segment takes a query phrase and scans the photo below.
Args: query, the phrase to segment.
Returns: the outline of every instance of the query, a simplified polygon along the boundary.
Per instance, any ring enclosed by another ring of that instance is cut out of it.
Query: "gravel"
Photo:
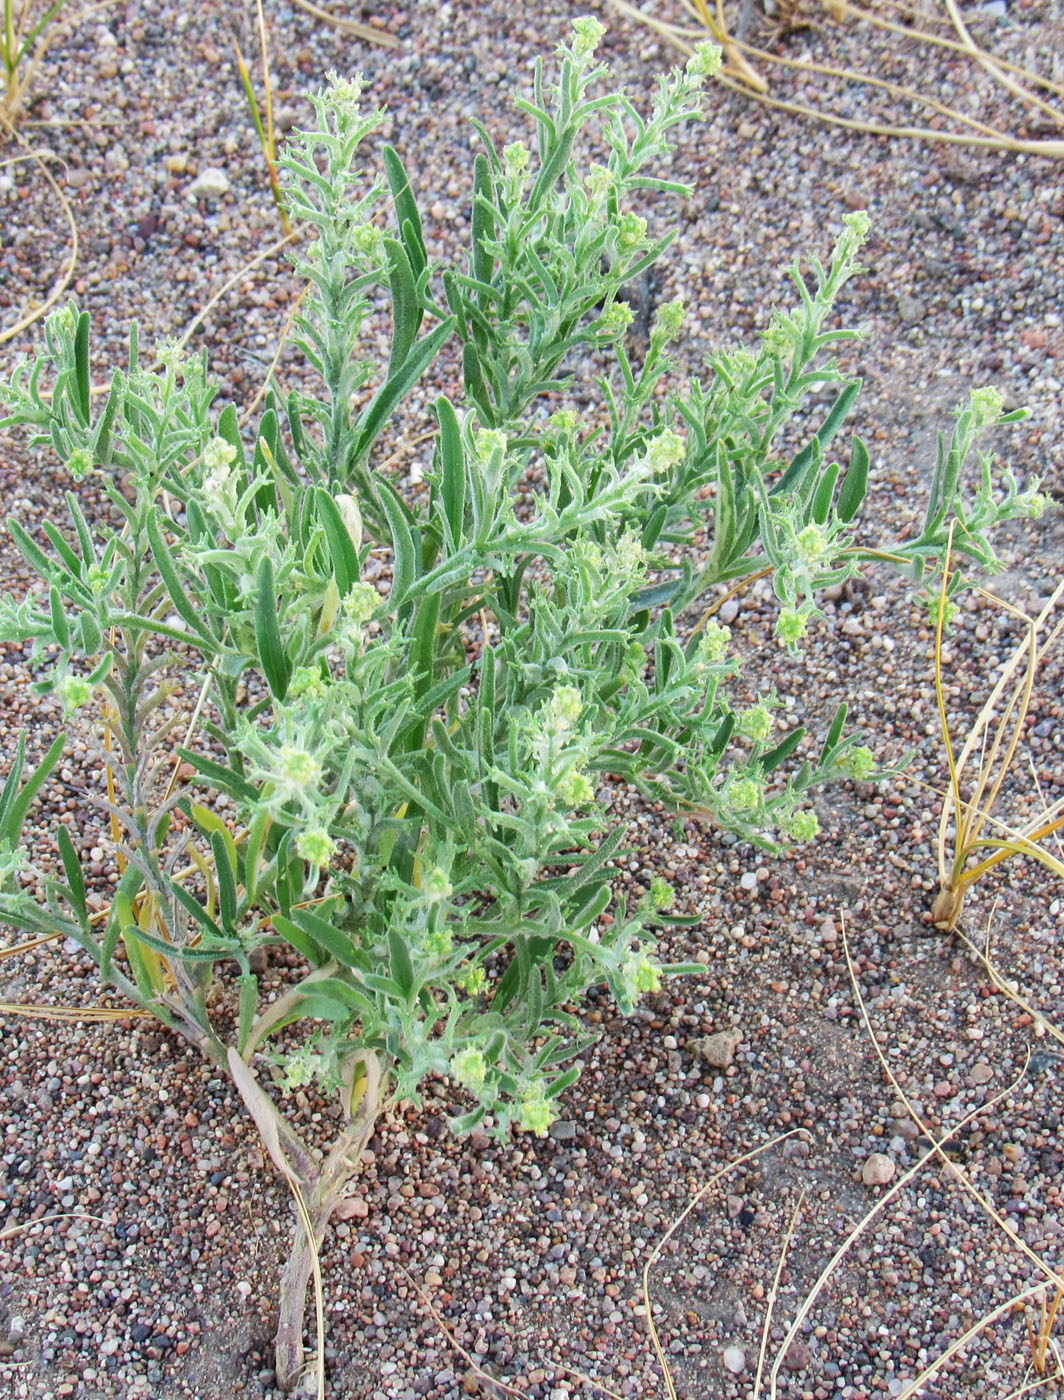
[[[643,1261],[704,1184],[716,1182],[667,1243],[652,1275],[656,1323],[681,1395],[749,1396],[766,1306],[788,1222],[798,1213],[770,1329],[775,1348],[787,1341],[778,1394],[800,1400],[890,1396],[976,1318],[1036,1278],[1033,1263],[934,1161],[894,1193],[934,1135],[964,1121],[950,1150],[1030,1252],[1059,1267],[1064,1253],[1060,1048],[1039,1019],[1064,1022],[1059,890],[1038,867],[1012,864],[970,896],[964,925],[1038,1014],[1017,1008],[957,941],[929,928],[942,767],[926,618],[894,577],[878,572],[829,601],[816,643],[795,663],[775,646],[768,590],[751,588],[728,611],[755,675],[821,728],[842,696],[886,762],[914,754],[905,772],[877,787],[841,785],[818,799],[823,838],[780,861],[688,822],[677,838],[664,814],[618,799],[634,848],[616,879],[633,894],[661,870],[698,925],[664,942],[667,955],[702,965],[622,1021],[604,1000],[588,1009],[602,1035],[549,1138],[450,1138],[444,1087],[383,1123],[323,1257],[331,1393],[349,1400],[451,1400],[479,1386],[471,1365],[539,1400],[566,1400],[587,1376],[625,1397],[661,1391],[639,1290]],[[290,1205],[232,1089],[157,1026],[130,1018],[106,1025],[0,1019],[0,1198],[9,1227],[0,1259],[0,1393],[13,1399],[242,1400],[273,1395],[270,1310],[291,1227]],[[1001,438],[1019,474],[1062,497],[1064,166],[1040,158],[876,137],[811,123],[715,87],[706,126],[680,135],[673,175],[696,189],[671,217],[678,236],[653,295],[685,295],[690,317],[689,364],[764,327],[796,253],[827,250],[846,209],[869,208],[868,271],[845,291],[844,316],[866,330],[844,359],[866,382],[855,424],[874,452],[868,533],[916,520],[938,433],[969,388],[990,381],[1032,414]],[[232,61],[226,14],[211,6],[127,3],[97,12],[53,46],[40,71],[28,140],[51,151],[82,240],[74,292],[92,315],[96,372],[120,362],[129,320],[141,318],[147,343],[177,333],[251,256],[266,257],[211,308],[198,337],[227,396],[243,403],[259,384],[292,297],[274,212]],[[399,37],[397,50],[371,49],[282,4],[268,7],[279,126],[304,120],[304,90],[331,69],[361,70],[422,196],[431,251],[453,258],[467,236],[473,114],[504,142],[525,131],[509,102],[581,9],[550,0],[534,9],[491,3],[378,9],[370,18]],[[50,289],[64,258],[61,216],[49,188],[26,162],[9,166],[0,185],[0,316]],[[977,598],[958,623],[947,660],[950,708],[969,715],[1020,633],[1002,611]],[[928,84],[987,121],[1022,122],[972,64],[864,32],[864,61],[891,42],[890,76]],[[1024,1320],[1009,1316],[949,1364],[936,1384],[950,1397],[1003,1396],[1024,1377]],[[1048,593],[1064,562],[1060,513],[1003,532],[999,594],[1029,608]],[[7,1000],[80,1007],[101,999],[78,952],[47,945],[7,961]],[[1051,64],[1064,43],[1058,7],[1022,0],[968,13],[977,35],[1011,57]],[[30,825],[45,859],[56,819],[68,820],[103,883],[110,868],[78,785],[101,780],[83,746],[46,787]],[[54,703],[31,695],[22,649],[8,646],[0,663],[0,753],[8,764],[23,730],[37,753],[58,717]],[[1,438],[0,495],[32,533],[68,485],[48,458]],[[1061,666],[1048,662],[1024,739],[1045,801],[1064,791]],[[603,52],[639,100],[670,56],[648,32],[614,19]],[[842,1237],[881,1199],[884,1207],[828,1281],[792,1339],[784,1333]],[[876,1040],[922,1121],[916,1125],[881,1072],[847,975],[844,932]],[[837,28],[814,28],[773,42],[785,53],[847,59]],[[17,594],[26,573],[7,536],[0,540],[0,574]],[[39,325],[0,348],[3,369],[38,341]],[[423,427],[429,385],[412,402],[411,438]],[[839,99],[851,115],[867,110],[853,84]],[[1017,809],[1038,794],[1021,773]],[[758,1147],[764,1151],[717,1179],[726,1164]],[[88,483],[85,509],[107,510]],[[794,80],[807,97],[826,80]]]

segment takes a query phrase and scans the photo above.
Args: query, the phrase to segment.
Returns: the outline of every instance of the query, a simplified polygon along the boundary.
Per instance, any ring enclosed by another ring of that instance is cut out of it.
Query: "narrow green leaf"
[[[263,672],[273,696],[279,701],[284,701],[291,675],[291,665],[283,647],[278,620],[276,590],[272,562],[268,556],[264,556],[259,567],[254,614],[256,645]]]
[[[390,144],[382,148],[381,155],[406,253],[415,276],[419,276],[428,263],[420,217],[407,173],[398,154]]]
[[[760,757],[758,761],[763,773],[769,774],[782,764],[794,751],[801,742],[806,732],[804,727],[799,727],[787,735],[781,742],[768,752]]]
[[[161,576],[176,612],[194,633],[193,643],[212,655],[218,652],[218,644],[198,609],[187,594],[162,531],[158,512],[154,508],[148,511],[146,519],[146,529],[155,565]]]
[[[65,732],[59,734],[29,778],[14,798],[5,816],[0,836],[6,837],[13,848],[18,844],[23,826],[33,801],[57,764],[65,746],[66,738]]]
[[[831,462],[822,474],[818,483],[813,497],[810,514],[813,522],[822,525],[826,522],[830,511],[836,484],[840,470],[839,462]]]
[[[390,603],[393,608],[398,606],[407,595],[415,580],[419,557],[419,552],[410,529],[405,506],[390,482],[382,479],[380,495],[381,504],[387,517],[392,539],[393,561],[393,573]]]
[[[291,920],[342,966],[356,969],[366,966],[366,956],[357,947],[349,935],[338,929],[330,922],[308,909],[292,909]]]
[[[236,874],[232,862],[232,853],[230,849],[233,839],[227,831],[225,835],[218,829],[211,831],[210,842],[217,878],[219,897],[219,917],[222,929],[227,933],[232,933],[235,927],[237,918]],[[229,836],[228,843],[225,836]]]
[[[383,244],[388,260],[393,323],[392,342],[387,377],[392,377],[405,361],[414,342],[421,317],[414,276],[407,253],[400,241],[385,237]]]
[[[495,233],[494,192],[491,171],[487,157],[479,152],[474,161],[473,194],[471,224],[471,276],[482,283],[490,284],[493,268],[494,258],[488,245]]]
[[[89,353],[90,316],[86,310],[79,314],[74,337],[74,360],[75,382],[74,406],[82,426],[87,427],[91,420],[91,391]]]
[[[830,726],[820,754],[819,765],[823,765],[839,741],[846,721],[848,707],[846,702],[842,702],[837,709]]]
[[[846,525],[852,521],[860,508],[866,492],[869,468],[869,453],[862,439],[855,435],[852,441],[850,461],[839,492],[837,507],[837,513],[839,520]]]
[[[416,343],[395,373],[389,374],[385,382],[359,418],[355,428],[355,445],[350,461],[351,467],[362,463],[368,456],[373,444],[394,410],[436,357],[440,348],[454,330],[454,318],[448,318]]]
[[[451,553],[459,549],[464,539],[464,528],[466,473],[461,430],[454,408],[446,397],[437,398],[436,410],[440,431],[438,443],[441,472],[440,487]]]
[[[49,607],[52,629],[57,642],[63,651],[70,651],[70,631],[63,600],[58,587],[53,584],[49,590]]]
[[[241,470],[245,465],[244,445],[240,430],[239,419],[234,405],[230,403],[223,409],[218,422],[217,430],[218,434],[226,443],[234,448],[236,455],[232,464],[233,470]]]
[[[85,930],[88,926],[88,912],[86,900],[86,889],[83,871],[68,830],[64,823],[59,823],[56,830],[57,841],[71,897],[72,906],[80,925]]]
[[[255,803],[259,795],[258,790],[233,770],[215,761],[180,746],[177,750],[178,755],[189,764],[216,789],[227,793],[243,802]]]
[[[559,1096],[578,1079],[581,1072],[581,1066],[571,1066],[548,1085],[545,1091],[545,1097],[549,1100]]]
[[[238,979],[239,993],[238,1036],[238,1052],[242,1055],[250,1037],[258,1002],[258,980],[254,973],[248,972],[240,975]]]
[[[345,596],[353,584],[359,577],[359,567],[358,556],[349,532],[334,499],[323,486],[314,487],[314,496],[318,517],[325,531],[335,581],[341,597]]]
[[[114,376],[103,413],[94,433],[92,449],[95,462],[102,466],[110,466],[112,459],[113,431],[115,419],[124,400],[126,381],[121,371],[117,371]]]
[[[409,949],[401,933],[392,927],[388,929],[389,960],[391,975],[405,998],[409,997],[415,985],[415,975]]]

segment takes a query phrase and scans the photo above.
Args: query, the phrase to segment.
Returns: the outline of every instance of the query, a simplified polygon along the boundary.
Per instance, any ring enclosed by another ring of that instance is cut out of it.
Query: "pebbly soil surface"
[[[752,1396],[761,1329],[788,1220],[797,1220],[774,1311],[772,1355],[834,1249],[887,1188],[864,1183],[869,1155],[886,1154],[900,1178],[920,1158],[919,1134],[877,1062],[846,968],[844,930],[874,1038],[933,1133],[958,1125],[956,1159],[1014,1232],[1011,1240],[934,1160],[892,1197],[818,1293],[783,1356],[775,1393],[790,1400],[899,1396],[918,1368],[1038,1275],[1034,1259],[1064,1265],[1062,1047],[1039,1018],[1064,1025],[1060,890],[1039,867],[1013,863],[971,896],[963,925],[1035,1011],[1007,999],[961,942],[928,927],[944,757],[937,729],[927,615],[886,571],[829,603],[815,642],[795,663],[772,641],[773,602],[753,588],[732,621],[755,678],[821,728],[843,696],[885,764],[914,753],[903,774],[877,787],[836,786],[817,801],[823,836],[784,860],[630,804],[631,851],[616,880],[635,891],[661,870],[699,923],[663,950],[703,964],[623,1022],[606,1001],[588,1007],[602,1035],[549,1138],[451,1139],[445,1087],[381,1125],[349,1209],[323,1252],[330,1394],[348,1400],[451,1400],[480,1386],[472,1365],[536,1400],[565,1400],[590,1376],[612,1395],[664,1394],[644,1318],[639,1275],[655,1244],[706,1183],[716,1182],[671,1239],[652,1275],[651,1294],[677,1392],[694,1400]],[[1031,416],[1000,438],[1020,477],[1064,498],[1064,163],[1034,156],[883,137],[813,123],[716,86],[705,125],[680,133],[672,175],[693,184],[691,200],[652,213],[679,234],[652,295],[686,298],[690,335],[681,368],[694,371],[708,350],[753,337],[790,290],[783,270],[800,252],[827,252],[847,209],[867,208],[874,220],[865,273],[843,293],[841,314],[866,330],[846,361],[866,382],[854,422],[874,452],[866,538],[913,525],[941,430],[972,387],[991,382]],[[0,1201],[11,1233],[0,1235],[0,1394],[16,1400],[255,1400],[275,1394],[269,1351],[275,1283],[292,1224],[289,1202],[232,1090],[159,1028],[140,1021],[72,1025],[5,1014],[0,1020]],[[227,397],[242,405],[260,383],[294,293],[231,53],[232,5],[133,0],[102,6],[50,49],[23,138],[45,149],[80,233],[74,294],[92,314],[96,374],[120,362],[130,319],[140,319],[146,344],[178,333],[252,257],[263,259],[222,293],[196,334]],[[395,50],[373,49],[273,0],[267,5],[279,125],[300,124],[326,70],[362,71],[420,191],[432,253],[453,260],[466,245],[475,115],[502,141],[527,133],[509,104],[584,5],[447,4],[353,10],[399,38]],[[967,59],[863,28],[845,34],[816,20],[810,30],[761,40],[783,55],[866,62],[1019,134],[1026,117]],[[56,197],[30,161],[0,171],[0,315],[6,324],[55,283],[68,233]],[[946,655],[949,702],[962,731],[1021,632],[998,607],[975,599],[957,626]],[[1007,1314],[951,1361],[925,1396],[1001,1400],[1030,1377],[1024,1316]],[[1007,813],[1015,817],[1064,789],[1060,660],[1043,671]],[[1053,77],[1064,42],[1056,0],[1017,0],[964,12],[980,41]],[[999,595],[1031,611],[1064,569],[1064,515],[1002,532]],[[48,945],[4,962],[7,1001],[76,1007],[100,1002],[88,965],[71,949]],[[32,533],[60,514],[67,481],[54,460],[0,436],[0,500]],[[30,824],[43,852],[64,813],[106,882],[99,819],[78,794],[99,776],[83,748],[47,787]],[[32,696],[23,650],[7,645],[0,660],[0,752],[7,767],[21,731],[40,754],[58,719],[53,702]],[[603,53],[640,101],[673,56],[646,31],[612,17]],[[416,445],[435,386],[414,394],[400,471],[426,467],[428,447]],[[230,191],[213,201],[190,198],[190,184],[209,167],[224,170]],[[18,594],[26,571],[5,532],[0,535],[0,579]],[[3,371],[39,343],[39,324],[0,347]],[[704,1037],[733,1030],[731,1063],[709,1064]],[[845,83],[834,98],[842,115],[871,114],[858,87]],[[825,92],[824,76],[779,79],[781,95]],[[925,118],[896,97],[877,109],[908,125]],[[1054,134],[1048,115],[1026,124],[1031,140]],[[105,521],[107,508],[88,482],[85,507]]]

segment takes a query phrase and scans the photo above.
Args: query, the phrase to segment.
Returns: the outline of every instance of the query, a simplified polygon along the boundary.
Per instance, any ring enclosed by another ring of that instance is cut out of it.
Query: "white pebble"
[[[746,1364],[745,1353],[737,1346],[730,1346],[722,1352],[723,1362],[727,1370],[736,1376],[744,1371]]]

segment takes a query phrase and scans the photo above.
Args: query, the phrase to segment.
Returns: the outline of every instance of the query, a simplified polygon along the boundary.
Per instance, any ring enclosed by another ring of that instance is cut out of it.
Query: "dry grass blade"
[[[1043,1335],[1047,1351],[1057,1307],[1050,1314],[1045,1305],[1046,1279],[1057,1291],[1058,1299],[1064,1295],[1064,1278],[1033,1251],[1019,1236],[968,1176],[942,1149],[944,1138],[931,1149],[965,1191],[975,1199],[990,1219],[1045,1277],[1038,1283],[1010,1297],[978,1319],[968,1330],[948,1347],[902,1391],[899,1400],[911,1400],[923,1393],[924,1388],[945,1364],[996,1321],[1035,1298],[1042,1299],[1042,1325],[1037,1334],[1032,1334],[1029,1322],[1028,1329],[1036,1369]],[[881,1066],[892,1087],[923,1134],[934,1142],[930,1130],[896,1078],[874,1034],[851,958],[844,917],[841,921],[844,951],[852,987],[862,1020]],[[1003,1091],[971,1114],[969,1118],[994,1106],[1019,1085],[1026,1073],[1029,1056],[1020,1077]],[[1024,1386],[1013,1392],[1012,1400],[1046,1383],[1045,1378],[1030,1386]],[[966,1120],[952,1130],[951,1136]]]
[[[69,1219],[80,1219],[95,1223],[106,1225],[115,1223],[102,1218],[81,1212],[65,1212],[43,1216],[0,1229],[0,1241],[4,1241],[31,1229],[36,1226]]]
[[[1042,640],[1042,635],[1064,596],[1063,580],[1034,618],[1006,604],[1001,605],[1026,624],[1026,635],[1009,657],[989,695],[975,719],[959,752],[955,750],[947,714],[943,673],[943,641],[950,570],[948,549],[939,597],[934,653],[934,676],[937,707],[949,773],[949,787],[939,820],[938,845],[940,891],[932,910],[933,923],[951,931],[958,924],[966,891],[998,863],[1017,855],[1029,856],[1063,879],[1064,863],[1039,844],[1064,826],[1064,800],[1055,803],[1022,827],[1014,828],[994,817],[993,810],[1016,756],[1025,728],[1038,670],[1064,629],[1064,614]],[[977,754],[978,770],[973,781],[968,782],[965,775]],[[984,835],[988,825],[1003,834],[996,836]],[[969,861],[980,851],[989,851],[973,865]]]
[[[931,1151],[968,1194],[972,1196],[1018,1250],[1023,1253],[1048,1282],[1055,1286],[1064,1286],[1064,1277],[1045,1263],[1016,1232],[956,1162],[942,1150],[942,1145],[973,1117],[986,1112],[1018,1088],[1027,1073],[1028,1056],[1018,1077],[1002,1091],[968,1114]],[[871,1029],[871,1022],[856,975],[849,948],[845,919],[841,918],[843,949],[856,1002],[880,1065],[907,1112],[924,1136],[934,1143],[934,1135],[898,1081]]]
[[[1064,1047],[1064,1033],[1040,1013],[1019,995],[1014,985],[1001,976],[991,959],[991,929],[994,910],[992,910],[987,921],[984,949],[980,949],[960,930],[955,930],[955,936],[966,946],[973,957],[981,963],[996,988],[1005,995],[1026,1014],[1030,1016],[1034,1025],[1040,1028]]]
[[[33,1019],[42,1019],[65,1024],[76,1024],[84,1022],[111,1022],[150,1017],[151,1013],[139,1008],[111,1008],[99,1006],[90,1006],[81,1008],[52,1006],[37,1004],[0,1002],[0,1014],[15,1015]]]
[[[704,0],[681,0],[682,6],[701,26],[693,28],[652,16],[628,0],[609,0],[614,9],[655,32],[680,51],[689,54],[707,34],[722,46],[726,62],[716,81],[773,108],[866,134],[1039,155],[1052,159],[1064,159],[1064,139],[1028,139],[981,124],[970,115],[919,90],[892,83],[864,70],[820,65],[808,60],[789,59],[733,37],[726,27],[721,0],[717,0],[717,15],[711,16]],[[842,116],[833,111],[771,96],[769,83],[763,75],[763,67],[777,67],[830,76],[842,83],[875,87],[901,99],[928,107],[970,130],[960,131],[862,120]],[[1064,127],[1064,116],[1007,75],[1020,72],[1029,85],[1055,91],[1057,85],[1015,65],[994,59],[979,48],[955,42],[949,45],[975,61],[982,61],[995,79],[1019,97],[1045,111]],[[901,26],[894,26],[910,39],[943,45],[943,39]],[[865,13],[841,4],[833,18],[840,21],[847,16],[865,19]],[[762,67],[755,69],[749,59],[757,60]]]
[[[241,283],[246,276],[266,260],[277,255],[288,244],[298,238],[298,233],[293,231],[248,260],[245,264],[224,281],[211,295],[197,314],[187,325],[176,342],[176,350],[183,350],[197,330],[220,300],[233,288]]]
[[[675,1388],[654,1320],[650,1294],[650,1273],[664,1249],[681,1225],[721,1180],[736,1169],[793,1136],[809,1137],[806,1129],[792,1129],[786,1133],[780,1134],[758,1147],[730,1161],[710,1178],[699,1190],[679,1216],[675,1219],[644,1262],[642,1274],[642,1293],[649,1334],[663,1374],[670,1400],[677,1400]]]
[[[79,255],[79,236],[72,208],[63,191],[47,166],[47,159],[58,159],[53,153],[28,151],[16,160],[32,160],[56,196],[70,235],[70,249],[65,266],[52,289],[41,303],[23,314],[13,323],[0,329],[0,344],[5,344],[44,316],[66,291],[73,278]]]
[[[1044,1377],[1047,1373],[1047,1361],[1052,1339],[1052,1333],[1058,1312],[1064,1299],[1064,1288],[1058,1287],[1052,1302],[1048,1302],[1044,1288],[1040,1300],[1040,1322],[1037,1331],[1028,1323],[1028,1337],[1031,1348],[1033,1364],[1038,1375]],[[1059,1355],[1056,1359],[1059,1368]]]
[[[457,1339],[437,1310],[427,1292],[399,1262],[391,1261],[418,1295],[446,1340],[454,1350],[467,1364],[474,1375],[480,1379],[489,1395],[502,1393],[519,1397],[526,1400],[528,1390],[511,1385],[487,1372],[479,1365],[471,1354]],[[612,1400],[625,1400],[622,1396],[596,1380],[566,1366],[550,1363],[552,1370],[572,1376]]]
[[[334,14],[314,4],[309,0],[294,0],[295,5],[311,16],[336,29],[355,36],[380,47],[393,48],[398,46],[399,40],[391,33]]]

